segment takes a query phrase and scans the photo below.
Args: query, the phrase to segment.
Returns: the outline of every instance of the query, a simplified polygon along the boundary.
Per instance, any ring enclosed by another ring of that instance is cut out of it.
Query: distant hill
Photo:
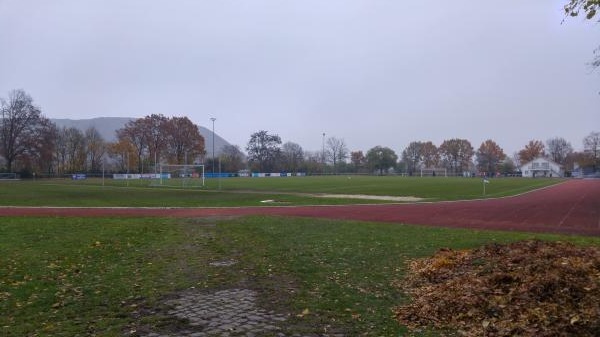
[[[107,141],[112,142],[116,140],[116,130],[123,128],[126,123],[136,118],[124,117],[98,117],[100,118],[86,119],[80,119],[76,120],[72,119],[52,119],[50,120],[60,128],[65,127],[73,127],[82,131],[82,132],[91,127],[95,127],[103,138]],[[205,148],[208,156],[212,156],[212,131],[202,126],[199,126],[199,131],[205,140]],[[215,143],[215,155],[218,156],[222,147],[226,145],[230,145],[230,143],[215,133],[214,139]]]
[[[121,117],[99,117],[101,118],[85,119],[80,119],[76,120],[70,119],[52,119],[50,120],[60,128],[67,127],[65,128],[75,127],[83,132],[90,127],[95,127],[103,138],[107,141],[112,142],[116,140],[116,130],[120,129],[128,122],[135,118]]]

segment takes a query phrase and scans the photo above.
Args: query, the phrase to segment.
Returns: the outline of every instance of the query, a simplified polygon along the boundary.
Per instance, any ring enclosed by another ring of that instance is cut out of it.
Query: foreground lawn
[[[170,249],[181,242],[181,234],[178,228],[168,221],[160,219],[103,219],[3,218],[0,228],[0,336],[25,336],[42,335],[81,336],[96,333],[103,335],[120,335],[129,318],[131,307],[140,298],[154,299],[159,293],[172,289],[173,285],[169,279],[161,280],[167,265],[161,258],[165,256],[162,249]]]
[[[405,330],[392,319],[392,308],[407,300],[404,294],[393,285],[403,278],[407,262],[411,259],[430,255],[440,248],[472,248],[491,242],[507,242],[529,238],[573,241],[585,245],[600,245],[600,238],[568,237],[517,233],[429,228],[416,226],[269,217],[252,217],[233,219],[152,219],[2,218],[0,232],[0,336],[46,335],[61,336],[121,336],[145,327],[155,331],[174,331],[172,319],[160,313],[162,298],[181,290],[194,288],[204,292],[233,288],[253,289],[259,293],[260,306],[290,316],[283,326],[286,333],[312,333],[337,332],[352,336],[396,336]],[[228,267],[212,267],[209,262],[235,259],[238,263]]]
[[[258,206],[265,205],[264,200],[275,200],[282,204],[293,205],[345,204],[356,203],[381,203],[387,201],[328,197],[322,198],[317,194],[357,194],[387,196],[409,196],[422,198],[428,201],[473,199],[485,197],[497,197],[513,195],[565,181],[560,179],[540,179],[506,178],[493,179],[486,186],[486,193],[484,197],[482,180],[478,178],[447,178],[443,177],[429,178],[358,176],[327,176],[323,177],[253,178],[225,178],[220,180],[220,190],[217,179],[208,179],[205,188],[182,188],[181,182],[176,179],[170,181],[171,187],[158,187],[146,180],[123,181],[108,179],[90,179],[83,181],[58,180],[18,181],[0,181],[0,205],[27,206],[130,206],[180,207],[241,206]]]

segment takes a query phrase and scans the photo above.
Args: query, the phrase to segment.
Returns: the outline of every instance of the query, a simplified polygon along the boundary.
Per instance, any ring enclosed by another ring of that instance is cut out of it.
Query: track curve
[[[129,216],[199,217],[222,216],[265,215],[311,217],[411,224],[465,228],[525,231],[600,236],[600,180],[587,179],[570,181],[517,196],[507,198],[449,202],[401,204],[322,206],[298,206],[219,208],[81,208],[69,207],[0,207],[0,216],[67,216],[72,217]]]

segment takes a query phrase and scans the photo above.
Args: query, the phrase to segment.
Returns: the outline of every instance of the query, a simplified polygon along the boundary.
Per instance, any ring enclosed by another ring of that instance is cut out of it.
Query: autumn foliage
[[[544,155],[545,151],[543,150],[545,149],[544,145],[541,141],[537,140],[531,140],[525,147],[524,149],[520,150],[518,154],[520,162],[524,164],[529,162],[540,156]]]
[[[482,172],[492,175],[499,171],[499,165],[506,157],[502,149],[495,141],[489,139],[483,142],[475,154],[477,159],[478,167]]]
[[[412,262],[409,267],[410,273],[402,287],[413,297],[413,302],[397,308],[396,315],[400,323],[414,329],[428,327],[456,331],[460,334],[472,336],[511,336],[516,335],[539,336],[600,336],[600,249],[596,247],[583,248],[562,242],[523,241],[506,245],[493,244],[470,251],[441,250],[433,257]]]

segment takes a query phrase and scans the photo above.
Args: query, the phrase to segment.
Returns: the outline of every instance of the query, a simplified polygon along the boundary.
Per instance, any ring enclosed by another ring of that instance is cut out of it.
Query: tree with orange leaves
[[[531,161],[536,158],[545,154],[545,147],[542,141],[536,140],[530,140],[528,144],[526,145],[524,149],[520,150],[518,154],[520,162],[524,164]]]
[[[490,176],[495,175],[496,172],[498,172],[498,167],[501,162],[506,156],[501,147],[497,143],[490,139],[483,142],[476,153],[477,162],[477,166],[480,170]]]

